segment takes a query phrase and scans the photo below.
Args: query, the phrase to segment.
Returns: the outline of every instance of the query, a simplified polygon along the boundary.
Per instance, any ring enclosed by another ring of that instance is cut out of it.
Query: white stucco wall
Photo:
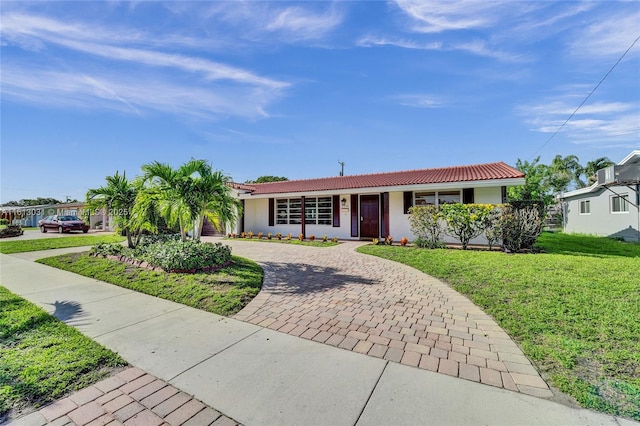
[[[269,232],[275,234],[279,232],[286,236],[290,232],[294,238],[301,232],[301,225],[286,225],[276,224],[272,226],[268,226],[268,212],[269,204],[267,198],[245,199],[245,213],[244,232],[251,231],[255,234],[261,232],[265,235]],[[389,192],[389,234],[397,241],[406,236],[412,242],[415,238],[411,231],[409,221],[409,215],[404,213],[404,200],[402,191]],[[306,225],[306,236],[315,235],[316,239],[326,235],[330,238],[336,237],[340,239],[351,239],[351,194],[339,194],[339,200],[346,199],[346,206],[340,205],[340,227],[329,225]],[[474,188],[474,199],[476,203],[491,204],[497,204],[501,202],[501,188],[499,187]],[[486,240],[482,236],[471,242],[475,244],[486,244]],[[446,236],[445,242],[456,242],[454,238]],[[364,191],[358,195],[364,195],[369,194]],[[453,190],[447,187],[447,191]],[[307,196],[315,196],[313,193]],[[376,192],[372,194],[380,194]]]
[[[604,236],[620,236],[629,241],[639,241],[638,231],[640,227],[638,209],[632,205],[628,205],[628,212],[622,213],[611,213],[611,197],[615,196],[612,192],[604,189],[598,191],[572,197],[565,201],[565,222],[564,231],[570,233],[580,233]],[[612,187],[614,191],[621,195],[628,195],[628,199],[635,204],[636,198],[635,192],[625,187]],[[584,200],[590,200],[590,214],[580,214],[580,203]]]

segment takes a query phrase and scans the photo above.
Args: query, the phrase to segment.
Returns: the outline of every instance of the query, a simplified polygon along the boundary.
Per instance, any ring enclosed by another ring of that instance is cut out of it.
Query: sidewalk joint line
[[[175,379],[181,375],[207,361],[225,351],[261,331],[265,328],[261,328],[244,337],[216,352],[181,372],[172,377],[166,380],[170,382]],[[241,322],[241,321],[235,320]]]
[[[360,419],[367,407],[370,400],[382,377],[386,370],[387,366],[388,366],[390,361],[387,360],[382,371],[379,376],[370,393],[367,399],[354,424],[354,426],[355,426],[359,423]]]
[[[90,336],[90,338],[95,339],[127,328],[149,321],[180,310],[187,308],[187,306],[182,306],[175,309],[158,314],[141,320],[109,331],[95,336]]]

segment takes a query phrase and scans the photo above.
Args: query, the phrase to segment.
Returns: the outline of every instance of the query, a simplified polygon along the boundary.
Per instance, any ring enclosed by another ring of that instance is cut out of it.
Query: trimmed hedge
[[[231,261],[231,247],[218,243],[209,243],[193,241],[182,241],[171,236],[167,238],[148,239],[133,249],[125,247],[120,244],[98,244],[91,249],[90,254],[94,256],[117,256],[129,259],[146,262],[149,266],[158,267],[169,272],[192,272],[215,269]]]

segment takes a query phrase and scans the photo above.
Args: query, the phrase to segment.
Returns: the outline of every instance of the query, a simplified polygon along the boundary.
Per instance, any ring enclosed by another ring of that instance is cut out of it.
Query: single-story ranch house
[[[599,171],[600,182],[596,182],[592,186],[565,193],[559,198],[563,204],[563,227],[565,232],[580,233],[623,238],[628,241],[640,242],[640,168],[640,150],[635,150],[616,165]],[[612,175],[607,179],[606,173]]]
[[[365,239],[393,237],[397,240],[403,237],[415,239],[410,229],[408,210],[413,205],[439,205],[447,203],[503,203],[507,201],[507,187],[525,184],[524,174],[502,162],[493,163],[406,171],[253,184],[235,184],[234,188],[243,204],[243,216],[233,232],[276,233],[321,237],[325,235],[342,239]]]

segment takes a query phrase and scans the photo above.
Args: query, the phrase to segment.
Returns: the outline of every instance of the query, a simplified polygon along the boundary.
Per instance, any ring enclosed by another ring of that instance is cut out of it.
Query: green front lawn
[[[9,411],[13,409],[17,413],[29,406],[38,407],[57,399],[68,393],[84,388],[110,375],[112,369],[126,365],[125,361],[118,356],[24,299],[0,286],[0,423],[3,423]]]
[[[358,251],[404,263],[447,282],[456,290],[466,295],[495,319],[522,348],[525,353],[556,387],[575,398],[582,406],[640,420],[640,244],[626,243],[598,237],[544,233],[538,241],[545,253],[509,255],[501,252],[452,250],[440,249],[436,250],[368,245],[361,247]]]
[[[14,240],[10,241],[0,240],[0,253],[9,254],[14,253],[44,250],[62,248],[88,246],[95,245],[101,243],[116,243],[124,241],[125,237],[114,235],[103,235],[99,236],[89,235],[69,236],[54,238],[48,238],[28,240]]]
[[[119,261],[89,256],[87,252],[69,254],[41,259],[37,262],[114,284],[123,287],[221,315],[229,316],[239,311],[259,293],[262,284],[263,274],[262,268],[253,261],[232,255],[232,265],[212,273],[170,273],[162,271],[154,271],[133,266]]]

